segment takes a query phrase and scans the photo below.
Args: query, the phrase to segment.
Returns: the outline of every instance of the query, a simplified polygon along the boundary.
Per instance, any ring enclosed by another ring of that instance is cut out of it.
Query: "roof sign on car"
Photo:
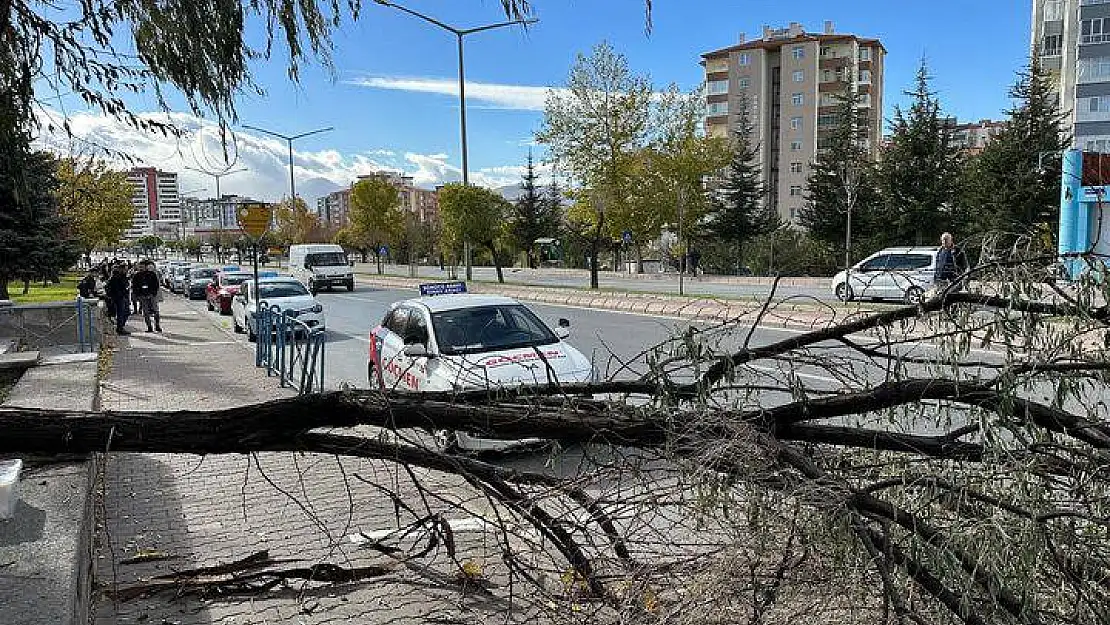
[[[228,265],[230,266],[225,266],[221,268],[222,271],[229,272],[233,272],[240,271],[240,266],[236,265]]]
[[[420,295],[425,296],[450,295],[467,293],[465,282],[459,281],[454,282],[430,283],[419,285]]]
[[[278,272],[274,271],[262,271],[258,272],[259,279],[266,278],[273,278],[278,277]]]

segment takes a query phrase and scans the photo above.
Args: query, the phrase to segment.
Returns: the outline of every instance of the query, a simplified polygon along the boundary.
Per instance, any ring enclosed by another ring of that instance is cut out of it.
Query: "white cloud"
[[[179,172],[180,190],[185,193],[196,190],[197,197],[215,195],[214,176],[187,169],[191,167],[209,172],[246,168],[244,172],[231,174],[221,179],[221,193],[236,193],[274,202],[288,194],[289,182],[287,145],[281,140],[244,131],[236,132],[227,145],[227,159],[217,124],[185,113],[148,113],[140,117],[172,122],[186,134],[181,138],[140,131],[103,114],[79,113],[68,115],[71,136],[61,129],[62,116],[57,111],[45,110],[42,116],[38,145],[60,154],[79,154],[108,155],[117,167],[143,165]],[[294,150],[294,169],[298,191],[312,205],[316,198],[311,194],[327,191],[330,186],[346,186],[360,175],[385,169],[410,173],[416,184],[429,187],[461,179],[461,168],[449,162],[446,154],[397,153],[388,149],[376,147],[353,153],[345,153],[334,149]],[[513,167],[496,167],[471,171],[471,183],[493,187],[514,184],[520,180]],[[119,158],[119,154],[130,155],[132,162]],[[326,143],[326,135],[316,142]]]
[[[542,111],[548,93],[557,89],[545,86],[534,86],[473,82],[467,81],[466,86],[467,101],[480,103],[480,108],[515,110]],[[436,94],[458,97],[459,92],[457,80],[445,78],[386,76],[369,76],[346,81],[346,84],[369,88]]]

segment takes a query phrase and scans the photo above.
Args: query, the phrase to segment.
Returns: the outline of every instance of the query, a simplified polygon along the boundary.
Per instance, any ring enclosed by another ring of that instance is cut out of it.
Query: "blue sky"
[[[834,21],[837,31],[881,38],[888,51],[886,71],[886,115],[904,99],[900,92],[910,85],[921,57],[926,57],[946,110],[964,120],[1000,117],[1009,103],[1005,93],[1025,60],[1029,38],[1029,2],[1009,0],[843,0],[839,3],[815,0],[654,0],[653,32],[645,34],[643,0],[532,0],[538,23],[525,33],[515,28],[471,36],[466,44],[471,171],[489,185],[512,181],[528,150],[527,143],[541,121],[542,87],[562,85],[576,54],[605,39],[627,56],[634,71],[648,73],[658,87],[673,82],[686,89],[697,87],[702,77],[698,54],[735,43],[740,32],[757,37],[765,24],[778,27],[797,20],[809,31],[820,31],[825,19]],[[334,76],[315,63],[303,68],[301,85],[289,83],[281,48],[271,62],[254,66],[255,78],[268,94],[241,98],[239,111],[242,122],[292,133],[333,125],[336,131],[298,143],[298,178],[318,176],[337,182],[361,169],[380,165],[408,169],[427,185],[457,176],[459,149],[457,98],[452,94],[456,75],[455,37],[402,13],[365,0],[360,21],[343,25],[334,37]],[[406,0],[405,5],[464,28],[504,19],[498,0]],[[253,145],[262,153],[281,147],[258,139]],[[247,190],[261,196],[277,194],[254,183]],[[137,109],[153,110],[153,101],[135,100]],[[249,185],[228,180],[232,190]],[[281,165],[277,153],[269,165]]]

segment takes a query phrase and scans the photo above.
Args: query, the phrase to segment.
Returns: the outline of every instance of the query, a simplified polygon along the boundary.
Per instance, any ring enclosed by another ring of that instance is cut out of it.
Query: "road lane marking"
[[[820,381],[840,385],[842,381],[829,377],[793,371],[793,375],[803,378],[807,378]],[[788,372],[774,367],[750,364],[746,364],[745,367],[764,373],[783,374]]]

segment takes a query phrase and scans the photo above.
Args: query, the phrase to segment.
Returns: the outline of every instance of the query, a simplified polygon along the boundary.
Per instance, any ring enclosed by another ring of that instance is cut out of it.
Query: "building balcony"
[[[841,92],[846,91],[849,87],[849,83],[842,79],[834,79],[836,80],[825,82],[820,82],[818,88],[820,93]]]
[[[822,58],[819,63],[819,69],[830,69],[834,70],[846,67],[850,64],[850,59],[847,57],[834,57],[830,58]]]

